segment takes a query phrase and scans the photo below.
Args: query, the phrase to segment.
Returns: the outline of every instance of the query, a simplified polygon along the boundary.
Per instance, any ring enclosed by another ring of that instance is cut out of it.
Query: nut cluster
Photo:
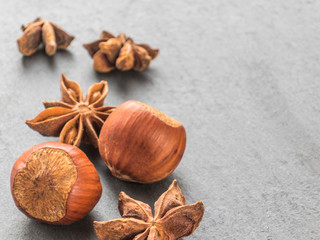
[[[100,36],[99,40],[84,45],[93,59],[94,62],[93,67],[96,71],[101,72],[109,72],[115,69],[123,71],[127,71],[132,69],[136,71],[142,71],[146,69],[154,58],[158,55],[159,49],[153,49],[149,46],[145,44],[138,44],[134,43],[132,39],[127,37],[123,32],[116,37],[112,34],[106,31],[103,31]]]
[[[33,119],[25,121],[29,127],[46,136],[59,136],[59,143],[49,142],[34,146],[22,154],[16,161],[12,169],[10,184],[12,196],[17,207],[29,217],[49,224],[68,225],[83,218],[92,210],[101,197],[102,187],[96,169],[87,157],[78,147],[83,141],[99,148],[100,155],[113,175],[122,180],[143,183],[152,183],[163,179],[172,173],[181,161],[186,145],[186,131],[181,123],[149,105],[136,101],[126,101],[118,107],[102,106],[109,90],[106,80],[93,84],[89,89],[87,94],[84,98],[78,82],[69,80],[62,74],[60,82],[61,90],[61,101],[44,102],[45,109]],[[174,240],[191,235],[200,224],[204,211],[204,206],[201,201],[188,205],[175,179],[168,190],[156,201],[154,217],[149,205],[131,198],[122,191],[119,196],[119,210],[122,218],[104,222],[94,222],[94,228],[99,239],[120,240],[129,239]],[[144,71],[160,51],[145,44],[137,44],[123,33],[116,36],[104,30],[98,40],[84,45],[93,59],[93,68],[99,72],[109,72],[115,69],[123,71]],[[42,43],[48,56],[54,55],[58,49],[66,49],[74,38],[53,23],[37,18],[34,22],[22,27],[23,35],[17,39],[19,50],[24,56],[29,56],[36,52]]]

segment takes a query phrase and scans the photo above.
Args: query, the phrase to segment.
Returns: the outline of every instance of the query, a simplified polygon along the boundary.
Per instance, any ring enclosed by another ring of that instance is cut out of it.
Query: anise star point
[[[123,240],[127,239],[140,240],[176,240],[191,235],[199,225],[204,212],[204,204],[200,201],[190,205],[185,205],[186,201],[175,179],[168,190],[162,194],[155,204],[155,214],[153,218],[151,209],[149,205],[140,201],[131,198],[122,191],[119,195],[118,207],[122,218],[103,222],[94,221],[94,226],[97,236],[100,240]]]
[[[106,118],[111,114],[115,107],[109,106],[103,106],[104,99],[106,98],[108,91],[108,85],[106,81],[101,81],[92,85],[89,89],[85,98],[83,98],[81,89],[78,83],[74,81],[68,80],[64,74],[62,73],[60,83],[62,100],[49,102],[43,100],[43,103],[46,109],[39,113],[34,119],[25,121],[27,125],[34,130],[45,136],[59,136],[59,142],[67,143],[72,145],[79,146],[83,138],[86,143],[91,143],[94,147],[98,147],[98,140],[99,132]]]

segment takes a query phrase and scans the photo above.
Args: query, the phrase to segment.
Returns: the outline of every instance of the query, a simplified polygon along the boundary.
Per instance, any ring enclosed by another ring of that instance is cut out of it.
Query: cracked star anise
[[[185,205],[185,199],[175,179],[168,190],[161,195],[159,199],[155,203],[155,215],[153,218],[150,206],[148,204],[135,200],[131,198],[123,192],[120,192],[118,206],[122,218],[114,220],[102,222],[94,222],[94,226],[97,236],[100,240],[125,240],[129,239],[138,240],[174,240],[191,235],[199,225],[204,212],[204,204],[200,201],[191,205]]]
[[[159,49],[153,49],[149,46],[145,44],[135,44],[131,38],[127,38],[125,34],[121,33],[116,37],[107,31],[103,31],[100,36],[100,39],[91,43],[86,44],[82,45],[86,48],[93,59],[94,62],[93,67],[96,71],[101,72],[110,72],[116,68],[122,71],[127,71],[132,69],[136,71],[142,71],[146,69],[149,65],[151,61],[158,55]]]
[[[37,51],[41,43],[45,46],[45,50],[46,54],[50,56],[54,55],[57,49],[66,49],[70,44],[74,37],[69,35],[58,26],[52,23],[42,19],[38,18],[34,21],[26,26],[21,27],[23,31],[23,35],[19,38],[17,40],[19,50],[23,55],[27,56],[31,55]]]
[[[116,108],[109,106],[103,106],[104,99],[106,98],[108,91],[108,85],[106,81],[102,81],[94,84],[90,87],[85,98],[83,99],[81,88],[77,82],[68,80],[64,74],[62,74],[60,83],[61,85],[61,90],[62,100],[50,102],[45,101],[43,102],[46,109],[37,115],[34,119],[26,121],[26,124],[31,128],[46,136],[59,136],[59,142],[66,143],[72,145],[79,146],[82,138],[87,143],[91,143],[94,147],[98,147],[98,138],[100,130],[106,119],[112,112]]]

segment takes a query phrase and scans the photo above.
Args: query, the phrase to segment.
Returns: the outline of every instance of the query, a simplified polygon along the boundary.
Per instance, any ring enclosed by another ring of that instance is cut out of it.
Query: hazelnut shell
[[[143,183],[150,183],[162,180],[174,171],[178,165],[183,155],[186,144],[186,133],[182,124],[156,109],[143,103],[136,101],[127,101],[116,108],[114,112],[108,117],[101,130],[99,138],[99,150],[102,158],[114,176],[122,180]]]
[[[46,223],[58,225],[68,225],[85,217],[94,207],[101,197],[102,188],[98,174],[94,166],[85,154],[78,148],[74,146],[56,142],[46,142],[32,147],[21,155],[14,164],[11,174],[10,184],[11,186],[11,192],[15,203],[19,210],[29,217]],[[77,173],[77,177],[68,194],[65,209],[66,209],[65,216],[58,221],[53,222],[33,217],[22,208],[19,202],[15,197],[14,192],[14,184],[15,178],[20,170],[25,168],[31,154],[43,148],[60,149],[67,153],[71,158],[76,168]]]

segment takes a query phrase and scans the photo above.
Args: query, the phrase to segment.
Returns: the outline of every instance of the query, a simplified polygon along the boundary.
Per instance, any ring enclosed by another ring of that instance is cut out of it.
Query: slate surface
[[[233,1],[227,0],[205,1],[104,1],[21,1],[13,0],[0,2],[0,74],[0,153],[1,157],[0,180],[1,193],[0,214],[1,218],[0,239],[96,239],[92,226],[92,220],[107,220],[118,218],[117,197],[120,190],[151,205],[176,177],[189,204],[202,199],[206,208],[202,223],[192,236],[186,239],[320,239],[320,157],[320,84],[319,80],[320,70],[320,14],[320,2],[313,0],[285,1]],[[187,147],[182,162],[172,175],[161,182],[145,185],[123,182],[114,178],[101,160],[96,150],[90,147],[82,147],[97,168],[103,187],[103,194],[101,200],[89,215],[78,223],[65,227],[50,226],[29,219],[16,209],[10,194],[9,177],[14,162],[22,153],[33,145],[58,138],[44,137],[25,126],[24,120],[32,118],[43,109],[42,100],[60,100],[59,81],[61,73],[79,82],[85,92],[91,84],[105,78],[109,83],[109,95],[104,103],[116,106],[129,99],[136,99],[156,107],[184,124],[188,137]],[[92,61],[82,44],[96,39],[104,28],[116,34],[124,32],[139,42],[144,42],[161,49],[159,56],[146,72],[114,72],[107,74],[97,74],[92,69]],[[54,22],[76,37],[68,51],[58,53],[52,57],[47,57],[41,51],[31,57],[22,57],[17,49],[16,40],[21,34],[20,25],[28,23],[39,16]]]

